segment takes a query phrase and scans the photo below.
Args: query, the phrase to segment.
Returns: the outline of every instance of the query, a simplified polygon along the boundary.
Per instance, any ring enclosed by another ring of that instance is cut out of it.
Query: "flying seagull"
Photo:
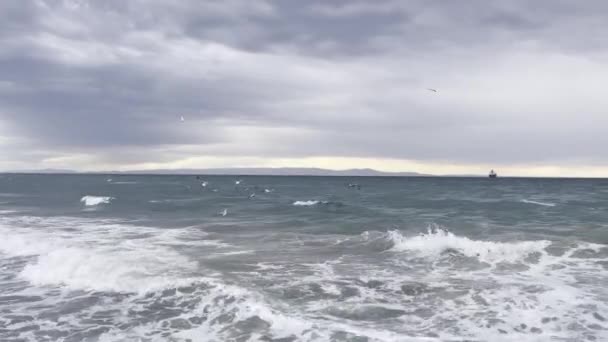
[[[431,91],[436,93],[438,91],[435,89],[431,88],[427,88],[427,90]]]

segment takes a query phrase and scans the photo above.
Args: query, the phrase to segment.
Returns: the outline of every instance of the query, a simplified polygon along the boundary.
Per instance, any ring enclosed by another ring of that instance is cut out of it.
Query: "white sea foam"
[[[307,305],[308,312],[323,313],[331,312],[365,316],[365,311],[358,312],[371,303],[380,303],[390,309],[404,310],[408,313],[399,317],[399,324],[392,326],[384,336],[368,324],[360,324],[355,320],[335,322],[332,328],[352,332],[379,341],[417,340],[407,334],[393,334],[402,327],[407,331],[438,334],[437,338],[427,338],[433,341],[543,341],[553,340],[576,341],[583,335],[596,337],[592,340],[602,340],[603,332],[594,331],[601,322],[593,313],[608,310],[604,285],[608,273],[599,263],[607,246],[579,242],[564,246],[569,251],[559,255],[548,253],[549,241],[496,242],[476,240],[452,234],[444,230],[434,229],[423,235],[407,237],[397,230],[384,235],[376,231],[361,234],[363,241],[376,241],[379,236],[392,242],[396,269],[384,265],[364,264],[357,273],[352,267],[360,267],[359,259],[341,258],[348,263],[348,267],[331,267],[332,262],[314,265],[315,274],[288,280],[289,285],[305,291],[310,284],[317,286],[327,295],[335,296],[347,289],[353,294],[343,301],[320,299]],[[438,259],[445,250],[454,250],[462,254],[497,266],[472,269],[462,268],[463,264],[476,265],[470,260],[447,266]],[[576,254],[583,251],[593,251],[600,254],[592,258],[577,259]],[[405,261],[400,256],[405,254],[426,258]],[[355,282],[349,280],[356,273],[365,274]],[[454,319],[458,320],[458,328],[449,328]],[[507,268],[515,265],[526,265],[526,267]],[[533,253],[539,257],[529,258]]]
[[[173,231],[164,231],[153,228],[133,226],[110,221],[69,218],[47,218],[22,217],[14,220],[4,219],[0,221],[0,252],[13,256],[38,256],[23,268],[19,276],[37,286],[60,286],[73,289],[141,293],[190,284],[200,278],[196,273],[197,263],[168,247],[177,239],[179,234]],[[69,227],[79,227],[76,231]],[[212,239],[208,243],[216,243]]]
[[[186,340],[208,342],[231,341],[235,340],[246,341],[254,341],[263,340],[270,337],[279,339],[297,335],[298,340],[309,341],[328,341],[330,336],[319,329],[314,322],[301,315],[286,313],[270,304],[264,297],[257,293],[238,286],[227,284],[219,280],[207,279],[205,289],[199,289],[192,294],[197,300],[198,304],[182,314],[177,318],[186,321],[191,317],[206,317],[200,325],[189,326],[179,329],[172,329],[170,338],[179,341]],[[105,342],[123,340],[140,340],[144,335],[146,340],[155,341],[163,341],[167,339],[159,336],[160,331],[166,330],[167,321],[152,322],[144,325],[139,325],[127,330],[122,330],[115,329],[100,336],[98,341]],[[256,326],[256,331],[250,332],[241,328],[253,322],[266,322]]]
[[[214,256],[229,256],[247,254],[252,254],[256,252],[253,250],[239,250],[237,251],[224,252],[214,253]]]
[[[0,215],[7,214],[11,214],[18,213],[18,211],[14,210],[4,210],[0,209]]]
[[[36,285],[59,285],[74,289],[102,291],[128,292],[145,293],[151,291],[188,284],[196,281],[183,276],[186,270],[193,269],[193,263],[182,256],[167,250],[146,251],[138,250],[103,250],[72,248],[62,248],[40,255],[36,263],[27,265],[20,274],[23,278]]]
[[[285,267],[281,265],[277,265],[261,262],[256,264],[257,269],[261,271],[276,270],[280,270],[284,268]]]
[[[99,337],[98,341],[137,340],[163,341],[167,339],[201,341],[253,341],[294,337],[298,341],[365,340],[377,342],[408,341],[575,341],[592,336],[597,341],[605,340],[606,330],[595,330],[606,323],[592,316],[597,312],[604,316],[608,309],[605,286],[607,271],[600,265],[606,246],[575,242],[564,244],[565,253],[557,255],[546,252],[548,241],[497,242],[480,240],[433,228],[423,235],[410,235],[397,231],[386,233],[372,231],[350,238],[359,245],[378,243],[391,247],[388,252],[374,251],[383,263],[370,262],[370,255],[351,251],[339,258],[320,263],[311,258],[308,264],[291,260],[267,260],[266,264],[251,257],[264,286],[245,288],[246,280],[229,278],[215,279],[199,277],[199,272],[208,277],[216,276],[199,270],[201,266],[177,250],[192,251],[195,245],[205,249],[210,256],[239,249],[223,249],[206,239],[218,233],[203,232],[197,227],[166,229],[135,226],[118,220],[0,216],[0,252],[15,256],[26,265],[22,271],[16,270],[21,279],[40,286],[36,290],[63,288],[99,291],[140,293],[146,296],[102,296],[104,302],[92,308],[83,308],[63,316],[60,329],[87,329],[92,314],[112,315],[107,325],[110,331]],[[498,268],[485,267],[471,271],[458,265],[443,266],[441,257],[447,249],[497,265],[504,261],[516,261],[530,267],[506,272]],[[405,315],[376,321],[377,309],[405,311]],[[305,297],[287,301],[273,295],[293,288]],[[180,316],[152,318],[160,306]],[[48,295],[44,304],[57,304],[59,311],[64,300]],[[40,312],[28,305],[21,314],[37,317]],[[185,291],[156,291],[191,284]],[[191,322],[182,327],[172,327],[173,319]],[[540,253],[540,260],[531,262],[525,256]],[[48,329],[49,319],[34,322]],[[404,255],[417,257],[400,264]],[[138,321],[137,314],[145,315],[145,322]],[[193,324],[191,318],[205,319]],[[25,332],[18,338],[29,339]],[[9,329],[22,327],[14,324]],[[30,255],[38,257],[18,258]]]
[[[232,330],[212,323],[229,313],[234,326],[249,319],[256,317],[268,323],[267,332],[273,336],[279,338],[294,336],[310,341],[315,340],[320,341],[329,340],[329,335],[322,338],[314,338],[315,334],[320,337],[322,332],[315,328],[314,323],[305,318],[286,314],[274,308],[265,301],[263,297],[256,293],[240,287],[215,282],[210,294],[201,298],[201,302],[193,312],[208,316],[206,323],[196,328],[179,332],[175,335],[181,338],[190,339],[194,341],[222,341],[235,339],[228,336]]]
[[[3,227],[0,227],[0,251],[11,256],[21,256],[38,255],[44,253],[50,252],[58,247],[56,240],[47,236],[43,238],[34,234],[15,234],[11,231]]]
[[[476,257],[482,261],[488,262],[507,261],[511,262],[521,260],[533,253],[538,252],[544,253],[544,249],[550,245],[549,241],[542,240],[536,241],[506,242],[499,242],[475,240],[459,236],[445,230],[429,228],[426,234],[422,234],[415,236],[407,237],[403,235],[398,231],[390,231],[387,236],[394,244],[392,251],[409,251],[417,253],[423,256],[435,257],[447,250],[455,250],[469,257]]]
[[[233,246],[224,242],[216,240],[200,240],[192,243],[199,246],[204,246],[218,248],[228,248],[233,247]]]
[[[310,200],[306,201],[297,201],[293,202],[293,205],[296,206],[312,206],[316,205],[320,203],[320,201],[316,200]]]
[[[112,200],[116,199],[114,197],[104,196],[97,196],[85,195],[87,196],[83,196],[80,200],[85,206],[95,206],[103,204],[110,204]]]
[[[521,202],[524,203],[537,205],[550,207],[554,207],[556,204],[553,203],[536,201],[532,200],[522,199]]]

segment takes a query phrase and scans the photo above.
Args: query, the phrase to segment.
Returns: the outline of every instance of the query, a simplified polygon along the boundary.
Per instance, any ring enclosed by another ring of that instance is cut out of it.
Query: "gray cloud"
[[[115,165],[170,162],[197,156],[288,158],[324,156],[389,158],[454,163],[487,163],[608,164],[608,157],[601,148],[608,142],[603,131],[608,121],[602,110],[608,106],[602,87],[608,80],[607,2],[601,1],[458,1],[243,1],[163,1],[9,0],[0,2],[0,126],[1,168],[44,165],[47,160],[65,161],[79,167],[75,156],[86,156],[86,164]],[[440,88],[437,94],[425,90],[430,87]]]

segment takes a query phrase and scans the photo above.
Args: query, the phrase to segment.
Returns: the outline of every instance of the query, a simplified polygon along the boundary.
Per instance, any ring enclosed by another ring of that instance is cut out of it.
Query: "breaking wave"
[[[482,261],[493,263],[499,261],[504,261],[513,262],[522,260],[534,253],[545,253],[545,249],[552,243],[549,241],[543,240],[535,241],[501,242],[475,240],[465,237],[458,236],[446,230],[438,228],[429,228],[425,234],[420,234],[416,236],[407,237],[403,235],[398,231],[392,231],[388,232],[388,238],[393,244],[392,251],[399,252],[406,251],[413,252],[426,257],[436,257],[447,251],[454,251],[462,254],[468,257],[475,257]]]
[[[85,195],[87,196],[83,196],[80,200],[85,206],[95,206],[103,204],[110,204],[112,200],[116,199],[114,197],[104,196],[97,196]]]
[[[0,252],[17,257],[33,257],[18,275],[32,284],[42,286],[59,286],[80,290],[105,291],[128,293],[142,293],[189,284],[198,279],[197,272],[198,263],[170,248],[171,242],[179,237],[173,232],[156,234],[153,228],[132,226],[125,224],[105,222],[98,220],[91,221],[67,218],[38,219],[24,217],[17,222],[6,220],[0,221]],[[76,235],[73,231],[59,230],[62,225],[68,230],[73,226],[80,227]],[[37,225],[45,226],[46,230],[35,229]],[[16,229],[15,223],[25,226]],[[207,242],[215,240],[203,240],[200,242]],[[34,228],[25,228],[29,225]]]
[[[162,255],[151,255],[147,252],[137,251],[93,251],[77,248],[63,248],[39,256],[36,263],[27,265],[20,274],[23,278],[36,285],[62,285],[72,289],[103,291],[145,293],[192,283],[195,279],[180,277],[184,270],[193,269],[192,262],[165,250]]]
[[[293,337],[297,336],[299,340],[314,341],[327,341],[331,337],[316,327],[314,323],[304,317],[285,313],[273,307],[258,293],[214,279],[208,279],[190,287],[178,288],[174,297],[163,297],[164,301],[174,300],[178,302],[183,301],[184,296],[191,299],[195,305],[173,317],[134,328],[127,331],[115,329],[100,336],[99,341],[134,340],[140,340],[143,335],[150,336],[150,332],[158,333],[164,330],[168,330],[172,332],[171,340],[180,341],[261,341],[265,340],[272,341],[294,341]]]
[[[310,200],[306,201],[297,201],[293,202],[293,205],[296,206],[313,206],[318,204],[321,203],[320,201],[316,200]]]
[[[27,261],[17,276],[42,289],[49,289],[49,300],[57,296],[56,288],[76,290],[84,301],[91,300],[102,293],[106,296],[103,306],[80,306],[77,314],[66,312],[63,318],[69,325],[80,326],[92,316],[105,314],[109,328],[102,333],[91,331],[90,340],[108,341],[125,340],[141,340],[143,336],[158,340],[166,340],[159,335],[170,333],[175,340],[199,340],[203,336],[205,341],[258,340],[262,336],[281,338],[296,336],[306,339],[328,340],[330,336],[316,329],[313,322],[298,314],[289,314],[272,305],[259,293],[223,281],[210,272],[198,272],[199,264],[165,245],[186,235],[192,237],[192,232],[177,229],[151,236],[152,228],[91,220],[91,221],[69,218],[24,218],[20,221],[6,219],[0,221],[0,252]],[[88,235],[56,231],[63,221],[68,226],[82,226]],[[126,235],[139,234],[146,237],[134,239],[124,239],[125,235],[111,234],[114,228],[126,231]],[[251,331],[243,335],[243,326],[251,326]],[[38,230],[43,226],[50,227],[46,232]],[[67,326],[52,326],[59,331]],[[21,222],[23,227],[15,226],[15,222]],[[125,316],[125,308],[129,308],[129,315]],[[55,304],[61,306],[63,302],[59,301]],[[0,324],[7,323],[0,318]],[[151,322],[150,317],[158,318]],[[97,226],[89,227],[96,222]]]

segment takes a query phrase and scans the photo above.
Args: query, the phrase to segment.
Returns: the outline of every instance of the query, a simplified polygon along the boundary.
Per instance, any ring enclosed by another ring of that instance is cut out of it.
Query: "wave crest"
[[[492,263],[500,261],[516,262],[524,259],[534,253],[545,253],[545,248],[551,244],[550,241],[543,240],[535,241],[503,242],[498,242],[475,240],[464,237],[458,236],[446,230],[435,227],[432,227],[427,229],[427,233],[409,237],[404,236],[398,231],[389,231],[386,236],[393,244],[392,251],[399,252],[407,251],[417,253],[425,257],[436,257],[449,250],[454,250],[468,257],[475,257],[482,261]]]
[[[184,230],[161,231],[150,227],[137,226],[111,221],[70,218],[46,218],[22,217],[18,218],[0,220],[0,252],[11,256],[27,258],[27,263],[18,275],[23,279],[37,286],[64,286],[71,289],[133,293],[143,293],[190,284],[200,278],[198,263],[171,248],[171,243],[179,242],[179,236]]]
[[[181,278],[178,274],[181,268],[189,268],[190,260],[181,260],[180,266],[176,270],[163,260],[156,260],[149,255],[141,255],[140,251],[127,252],[121,251],[116,255],[94,252],[78,248],[64,248],[39,256],[36,263],[27,265],[20,274],[23,278],[36,285],[62,285],[75,289],[105,291],[145,293],[162,289],[188,285],[195,281],[195,279]],[[177,256],[173,255],[170,260],[174,262]]]
[[[538,205],[543,206],[549,207],[553,207],[557,204],[552,203],[536,201],[532,200],[522,199],[524,200],[521,200],[522,203]]]
[[[309,200],[307,201],[296,201],[292,204],[295,206],[312,206],[316,205],[320,203],[320,201],[316,200]]]
[[[112,200],[116,199],[114,197],[104,196],[97,196],[85,195],[87,196],[83,196],[80,200],[85,206],[95,206],[103,204],[110,204]]]

